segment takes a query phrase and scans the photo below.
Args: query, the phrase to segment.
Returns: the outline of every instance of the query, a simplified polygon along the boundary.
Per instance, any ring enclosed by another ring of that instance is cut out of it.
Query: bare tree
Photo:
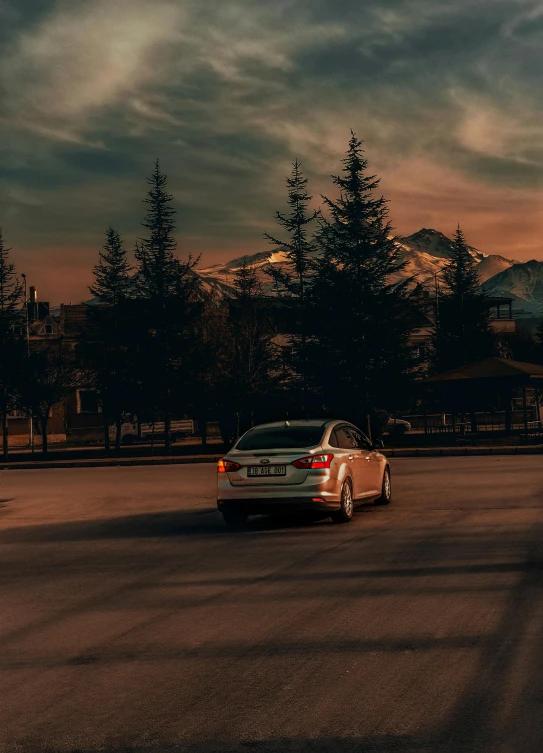
[[[52,408],[59,403],[73,390],[84,385],[84,375],[77,364],[72,349],[62,343],[57,344],[35,350],[29,355],[20,385],[20,404],[37,418],[41,432],[43,456],[47,455],[48,448],[47,433],[48,423]]]
[[[18,371],[24,356],[23,341],[20,335],[16,335],[16,327],[21,325],[23,309],[23,286],[16,276],[14,264],[10,261],[9,254],[10,249],[4,247],[1,229],[0,230],[0,412],[2,416],[3,456],[5,461],[8,456],[8,414],[13,404],[18,380]]]

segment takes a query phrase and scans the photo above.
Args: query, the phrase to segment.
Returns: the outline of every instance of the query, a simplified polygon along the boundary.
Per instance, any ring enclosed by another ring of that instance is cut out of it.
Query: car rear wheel
[[[391,484],[390,471],[388,467],[384,471],[381,496],[377,498],[374,502],[375,505],[388,505],[391,501]]]
[[[226,507],[220,511],[224,521],[227,527],[234,528],[243,526],[247,522],[248,516],[247,514],[237,509],[230,507]]]
[[[354,512],[354,505],[352,491],[352,487],[350,479],[346,479],[343,484],[341,492],[341,505],[339,510],[331,515],[332,522],[340,524],[343,523],[347,523],[352,520]]]

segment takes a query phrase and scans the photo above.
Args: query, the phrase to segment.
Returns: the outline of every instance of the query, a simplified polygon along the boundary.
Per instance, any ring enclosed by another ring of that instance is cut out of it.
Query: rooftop
[[[543,365],[515,361],[496,357],[492,357],[447,371],[423,380],[423,383],[435,383],[459,381],[463,380],[517,378],[521,377],[543,379]]]

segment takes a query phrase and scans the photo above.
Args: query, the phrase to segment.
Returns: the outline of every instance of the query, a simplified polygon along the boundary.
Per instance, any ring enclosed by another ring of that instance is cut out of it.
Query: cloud
[[[23,32],[2,63],[11,116],[16,125],[34,130],[45,136],[70,141],[79,141],[79,134],[89,131],[89,119],[104,109],[130,97],[141,86],[150,82],[160,75],[160,59],[157,53],[158,45],[170,45],[179,40],[178,30],[183,18],[182,5],[172,3],[113,0],[99,0],[98,2],[60,6],[36,28]]]
[[[498,249],[507,256],[540,256],[540,222],[534,217],[543,188],[542,107],[538,94],[543,52],[543,6],[539,0],[380,0],[227,0],[5,0],[0,6],[0,75],[4,102],[0,114],[0,220],[10,241],[52,288],[67,291],[47,267],[48,259],[62,260],[58,274],[75,286],[82,269],[91,270],[104,228],[111,222],[122,230],[130,247],[139,234],[146,175],[157,155],[166,169],[178,211],[179,252],[203,251],[205,264],[266,247],[261,234],[273,229],[274,211],[285,203],[284,179],[295,156],[301,158],[315,196],[333,191],[329,175],[337,172],[352,127],[364,141],[372,172],[382,177],[382,190],[391,200],[391,218],[400,233],[416,230],[415,223],[448,231],[460,220],[476,245],[488,252]]]
[[[502,27],[502,33],[504,37],[513,39],[517,42],[526,43],[530,44],[540,39],[543,29],[543,6],[540,2],[532,3],[528,2],[522,11],[513,15]]]
[[[500,105],[488,101],[484,96],[458,93],[454,97],[460,110],[460,114],[457,132],[458,142],[471,152],[484,156],[510,160],[521,164],[532,165],[543,168],[543,121],[540,114],[527,101],[523,107],[519,107],[517,102],[505,102]]]

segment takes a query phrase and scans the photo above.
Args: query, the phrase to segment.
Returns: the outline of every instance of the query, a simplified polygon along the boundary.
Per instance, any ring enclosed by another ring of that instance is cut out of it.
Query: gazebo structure
[[[527,403],[527,390],[533,391],[536,414],[536,419],[541,429],[540,393],[543,388],[543,365],[515,361],[496,357],[492,357],[481,361],[468,364],[422,380],[420,384],[425,390],[427,398],[430,392],[444,405],[448,405],[452,410],[453,415],[466,412],[471,418],[471,432],[477,432],[476,411],[485,410],[490,403],[503,405],[504,415],[504,427],[506,434],[512,432],[512,400],[515,394],[521,393],[524,431],[527,437],[529,431]]]

